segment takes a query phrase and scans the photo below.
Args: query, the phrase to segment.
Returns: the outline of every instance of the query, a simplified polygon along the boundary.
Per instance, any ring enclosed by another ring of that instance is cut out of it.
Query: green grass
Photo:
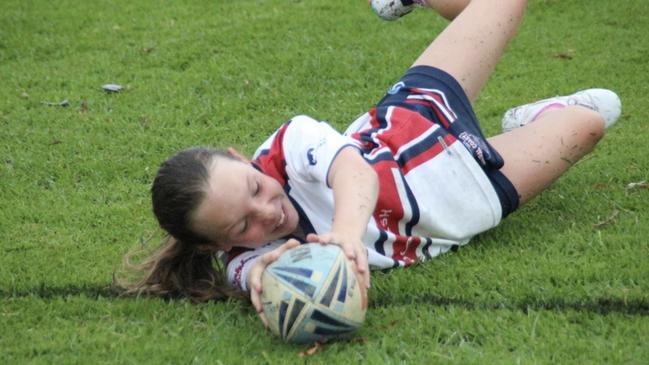
[[[117,298],[108,287],[123,255],[136,244],[160,236],[150,210],[149,186],[159,163],[175,151],[193,145],[236,146],[248,154],[283,121],[301,112],[329,121],[340,129],[379,99],[446,23],[437,16],[421,11],[394,23],[383,23],[371,14],[364,1],[329,0],[293,1],[40,1],[6,0],[0,18],[0,363],[205,363],[209,364],[260,363],[431,363],[480,364],[503,363],[646,364],[649,360],[649,227],[649,189],[626,189],[629,183],[649,180],[649,160],[646,156],[649,22],[645,1],[532,0],[520,32],[475,106],[487,134],[498,133],[499,116],[506,108],[546,96],[599,85],[617,90],[625,104],[622,118],[593,153],[548,190],[495,229],[476,238],[469,246],[416,267],[374,274],[367,323],[352,341],[327,344],[322,351],[303,359],[297,356],[305,347],[283,344],[263,331],[251,307],[235,301],[195,305],[182,301]],[[105,82],[125,85],[124,93],[110,95],[99,90]],[[47,107],[42,101],[58,102],[68,98],[70,107]]]

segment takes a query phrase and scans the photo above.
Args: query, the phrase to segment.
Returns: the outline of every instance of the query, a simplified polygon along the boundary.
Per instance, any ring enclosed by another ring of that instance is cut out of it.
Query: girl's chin
[[[299,220],[299,218],[296,211],[293,211],[289,213],[289,221],[288,221],[290,229],[290,233],[291,233],[295,232],[298,228]]]

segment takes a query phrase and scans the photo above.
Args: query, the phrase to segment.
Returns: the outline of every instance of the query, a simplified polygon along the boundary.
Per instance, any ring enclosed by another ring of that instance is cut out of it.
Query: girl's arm
[[[335,208],[331,231],[322,235],[311,234],[307,236],[307,241],[315,241],[323,243],[333,243],[341,245],[348,259],[353,261],[355,270],[362,278],[366,286],[369,287],[370,277],[367,259],[367,251],[362,240],[364,234],[375,207],[378,195],[378,178],[375,172],[354,147],[348,146],[341,150],[332,163],[327,180],[333,191]]]

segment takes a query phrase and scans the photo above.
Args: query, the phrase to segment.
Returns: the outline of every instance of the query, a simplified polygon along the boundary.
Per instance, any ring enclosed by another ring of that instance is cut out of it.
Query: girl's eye
[[[260,188],[261,188],[259,183],[257,181],[256,186],[254,192],[253,196],[254,195],[255,196],[260,192]]]

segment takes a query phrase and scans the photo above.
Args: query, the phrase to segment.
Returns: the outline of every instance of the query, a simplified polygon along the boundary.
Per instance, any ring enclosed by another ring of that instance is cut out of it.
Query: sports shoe
[[[419,6],[423,6],[426,0],[369,0],[369,3],[374,12],[382,19],[388,21],[393,21],[409,13]]]
[[[605,89],[588,89],[566,96],[559,96],[542,100],[510,109],[503,114],[502,123],[502,127],[504,132],[523,126],[535,120],[545,111],[554,108],[559,108],[571,105],[578,105],[586,107],[600,113],[604,119],[606,129],[614,124],[620,116],[621,110],[621,102],[618,96],[613,91]]]

